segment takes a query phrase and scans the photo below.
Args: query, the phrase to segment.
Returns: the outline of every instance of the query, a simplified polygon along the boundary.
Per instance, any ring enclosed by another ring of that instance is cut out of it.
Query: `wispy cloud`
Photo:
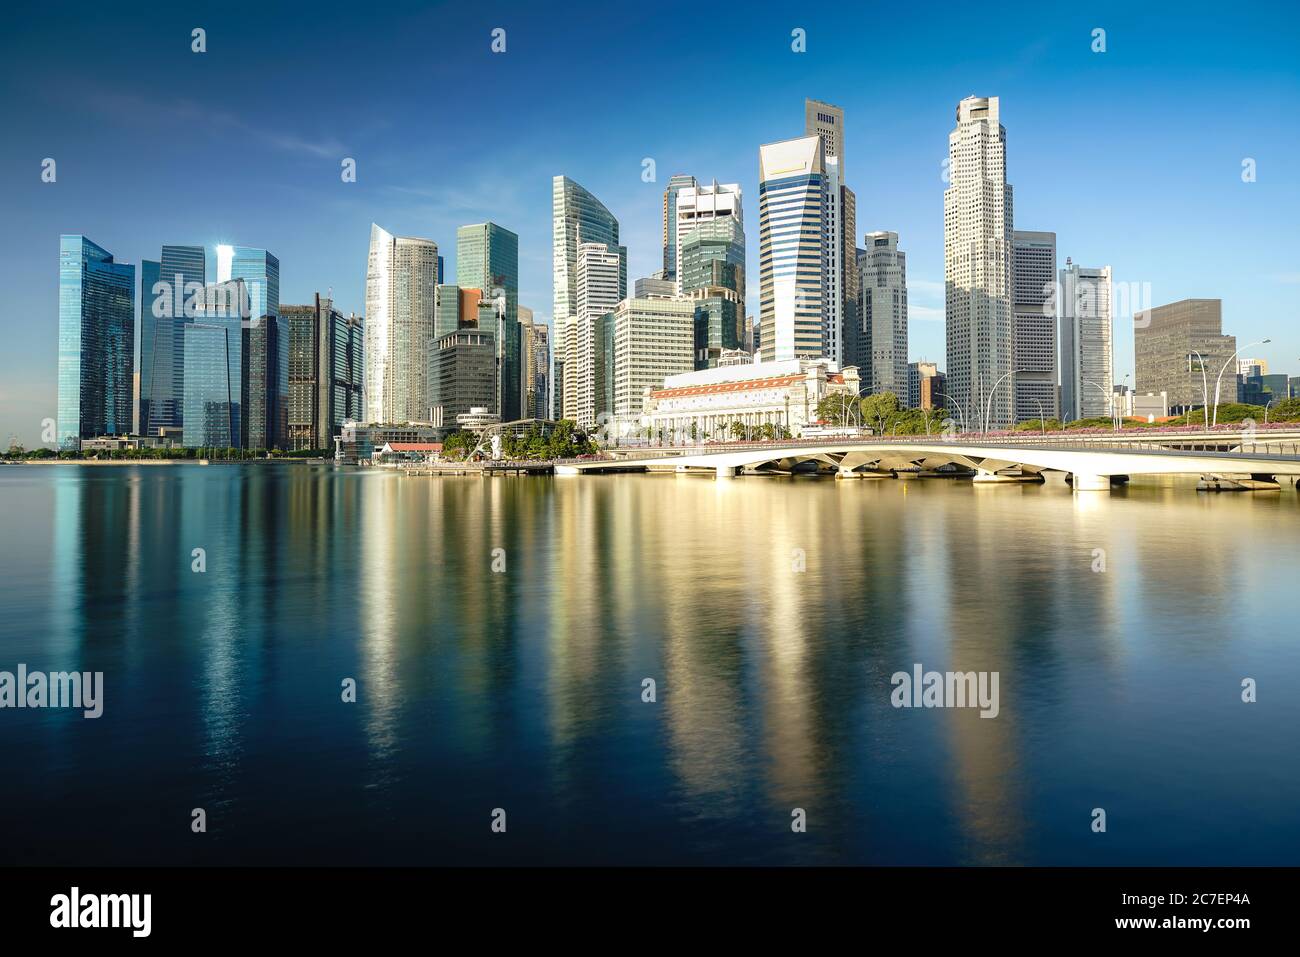
[[[187,99],[151,99],[134,94],[99,90],[86,95],[86,102],[99,113],[120,122],[134,122],[155,126],[160,119],[217,137],[227,137],[232,133],[240,134],[270,149],[305,154],[318,157],[338,157],[344,155],[345,147],[333,138],[307,138],[283,129],[269,129],[257,126],[228,111],[214,110]]]

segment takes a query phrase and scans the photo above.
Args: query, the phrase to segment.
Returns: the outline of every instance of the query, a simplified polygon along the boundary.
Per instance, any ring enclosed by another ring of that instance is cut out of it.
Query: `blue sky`
[[[802,133],[804,96],[825,99],[846,109],[846,172],[858,198],[858,231],[895,229],[908,256],[912,358],[943,358],[942,163],[957,101],[970,94],[1001,96],[1017,228],[1056,231],[1059,259],[1114,267],[1117,282],[1150,283],[1153,304],[1191,297],[1223,298],[1226,329],[1244,343],[1271,336],[1273,344],[1252,349],[1276,370],[1300,375],[1300,6],[1294,3],[1218,4],[1047,3],[791,4],[202,4],[148,9],[71,2],[16,14],[0,43],[6,126],[0,149],[4,349],[0,351],[0,433],[34,444],[55,407],[58,235],[82,232],[126,262],[156,257],[163,242],[266,246],[281,259],[281,302],[301,302],[330,286],[340,307],[361,313],[369,223],[439,241],[453,276],[455,226],[491,218],[520,234],[521,303],[549,319],[551,296],[550,177],[564,172],[596,193],[621,220],[633,278],[660,266],[660,193],[674,171],[743,185],[753,313],[757,291],[757,147]],[[1132,329],[1117,326],[1117,374],[1131,369]],[[190,52],[194,27],[207,30],[208,53]],[[57,159],[57,183],[39,180],[44,157]],[[342,158],[357,160],[357,183],[340,181]],[[491,53],[491,30],[506,29],[506,53]],[[791,52],[794,28],[807,31],[807,53]],[[1092,30],[1106,29],[1106,53],[1092,53]],[[642,159],[655,159],[657,182],[642,182]],[[1244,158],[1256,160],[1257,181],[1242,183]]]

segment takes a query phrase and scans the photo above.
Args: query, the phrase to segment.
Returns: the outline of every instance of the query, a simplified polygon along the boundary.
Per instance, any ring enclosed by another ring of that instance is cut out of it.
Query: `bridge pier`
[[[1111,487],[1110,477],[1102,475],[1076,472],[1072,474],[1072,487],[1075,492],[1086,491],[1109,491]]]
[[[1068,473],[1062,471],[1052,470],[1043,470],[1041,473],[1045,485],[1060,487],[1066,487],[1067,484],[1066,479]]]
[[[576,476],[580,474],[580,471],[577,467],[569,465],[560,465],[556,464],[554,468],[554,476]]]
[[[716,478],[720,479],[727,478],[734,478],[737,474],[737,467],[719,466],[716,469]]]

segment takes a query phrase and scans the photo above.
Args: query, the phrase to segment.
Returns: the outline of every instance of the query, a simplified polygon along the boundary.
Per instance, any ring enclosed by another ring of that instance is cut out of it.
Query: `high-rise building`
[[[659,275],[635,279],[633,295],[637,298],[660,297],[672,297],[676,295],[676,282],[670,279],[666,279]]]
[[[936,363],[922,360],[908,364],[908,383],[906,404],[908,408],[927,410],[944,407],[943,397],[945,377],[938,369]]]
[[[372,223],[366,283],[365,342],[365,417],[369,423],[394,424],[428,420],[430,405],[427,384],[430,348],[435,322],[438,248],[435,242],[421,238],[397,237]]]
[[[1067,422],[1085,418],[1107,417],[1110,413],[1109,398],[1113,393],[1112,296],[1110,267],[1088,268],[1074,264],[1067,258],[1066,266],[1059,271],[1059,315],[1060,417]]]
[[[826,284],[823,353],[840,365],[864,365],[866,360],[859,353],[863,350],[862,329],[857,313],[860,299],[856,251],[856,195],[846,186],[844,112],[841,108],[822,101],[805,99],[805,135],[821,138],[824,167],[826,171],[825,210],[826,248],[825,252]]]
[[[588,190],[564,176],[556,176],[553,180],[553,302],[552,326],[555,340],[552,345],[551,396],[551,418],[563,418],[563,386],[568,322],[577,316],[577,270],[578,248],[581,243],[603,243],[611,252],[618,251],[620,261],[619,298],[627,297],[626,269],[627,249],[619,244],[619,222]]]
[[[737,250],[743,277],[744,242],[742,191],[738,184],[719,184],[715,181],[709,185],[692,185],[681,188],[676,197],[676,230],[675,235],[676,261],[673,268],[678,294],[685,294],[700,286],[689,284],[700,282],[697,276],[688,281],[684,275],[683,248],[693,234],[703,228],[712,228],[711,236],[725,237],[737,248],[732,251],[733,258]]]
[[[958,103],[955,128],[949,133],[948,186],[944,191],[945,279],[945,304],[948,390],[962,410],[970,427],[981,428],[986,417],[991,428],[1004,428],[1012,425],[1014,389],[1012,380],[1011,245],[1013,229],[1013,190],[1006,182],[1006,132],[1000,121],[998,97],[969,97]]]
[[[499,404],[498,352],[493,329],[462,328],[441,338],[434,344],[431,355],[430,383],[433,425],[449,433],[457,430],[457,417],[469,414],[472,409],[494,410]]]
[[[823,355],[823,314],[826,277],[825,191],[826,187],[820,136],[811,136],[760,146],[759,202],[760,356],[762,361],[786,361],[798,358],[816,358]]]
[[[695,368],[700,369],[717,366],[723,353],[744,349],[745,343],[744,317],[745,257],[743,225],[739,212],[739,191],[735,190],[736,214],[710,217],[687,229],[683,223],[678,233],[679,265],[678,281],[683,296],[695,300]],[[686,207],[685,198],[689,191],[684,191],[679,211]]]
[[[1055,418],[1058,414],[1058,362],[1056,300],[1056,234],[1052,232],[1014,230],[1012,242],[1012,311],[1013,319],[1014,417],[1016,422],[1040,418]]]
[[[1225,365],[1231,365],[1236,349],[1236,337],[1222,334],[1222,301],[1218,299],[1187,299],[1150,309],[1134,315],[1135,373],[1135,393],[1167,393],[1170,414],[1180,414],[1194,408],[1202,408],[1214,404],[1217,384],[1220,403],[1234,401],[1235,387],[1225,372],[1219,377]]]
[[[269,350],[264,357],[259,353],[256,358],[266,360],[265,371],[254,370],[253,391],[242,413],[245,441],[261,440],[248,447],[263,448],[282,448],[287,444],[288,386],[287,324],[279,315],[280,260],[265,249],[245,246],[218,247],[217,283],[242,279],[247,297],[249,317],[257,331],[249,342]],[[264,317],[277,328],[271,330],[262,328]],[[246,361],[251,354],[244,353]]]
[[[499,410],[501,421],[513,421],[522,418],[521,393],[523,382],[521,331],[518,321],[518,235],[494,222],[461,226],[457,232],[457,284],[463,288],[481,289],[482,299],[490,305],[496,318],[494,331],[497,348]]]
[[[236,279],[208,285],[197,299],[196,315],[183,326],[184,392],[183,444],[187,447],[243,448],[245,437],[244,404],[246,397],[245,378],[249,371],[245,363],[244,330],[251,318],[251,298],[242,280]]]
[[[355,315],[345,316],[333,307],[332,300],[317,293],[312,304],[281,306],[281,316],[289,326],[289,392],[288,447],[293,450],[330,449],[344,421],[363,418],[364,341],[362,320]]]
[[[639,417],[646,391],[661,388],[666,376],[693,371],[694,325],[695,304],[691,300],[656,298],[641,299],[631,298],[618,303],[613,322],[613,412],[621,421]]]
[[[663,200],[663,278],[672,281],[676,281],[677,257],[677,247],[678,197],[683,189],[696,187],[697,183],[694,177],[686,174],[676,174],[671,177],[665,191]]]
[[[183,427],[184,369],[184,325],[193,321],[206,287],[206,250],[200,246],[164,245],[158,262],[144,261],[141,274],[146,277],[141,290],[141,413],[139,426],[142,434],[157,436],[163,428],[177,429]]]
[[[133,413],[135,330],[135,266],[115,262],[112,254],[80,234],[60,236],[57,439],[61,448],[78,449],[81,439],[131,432]]]
[[[908,303],[905,254],[898,246],[898,234],[890,231],[876,231],[864,235],[865,246],[858,258],[861,329],[861,349],[859,375],[863,388],[872,393],[890,392],[902,399],[910,396],[908,373]]]
[[[533,311],[521,305],[519,311],[521,329],[522,363],[524,376],[523,417],[530,419],[544,419],[548,413],[547,398],[548,388],[546,379],[549,373],[549,327],[534,321]]]
[[[620,253],[609,249],[604,243],[583,243],[578,247],[577,270],[577,313],[566,323],[563,395],[563,418],[574,420],[582,429],[592,429],[601,413],[610,412],[608,379],[605,375],[606,363],[607,316],[613,313],[621,299],[620,276],[626,274]]]

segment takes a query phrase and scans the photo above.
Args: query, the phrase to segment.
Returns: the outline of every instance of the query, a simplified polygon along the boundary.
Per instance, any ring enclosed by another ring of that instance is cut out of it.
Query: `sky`
[[[41,420],[56,416],[58,236],[81,232],[126,263],[157,258],[163,243],[268,247],[281,261],[281,303],[300,303],[330,289],[340,309],[362,313],[369,224],[437,241],[454,278],[456,226],[491,219],[520,236],[520,302],[548,321],[551,307],[551,178],[562,172],[590,189],[620,219],[631,281],[661,267],[661,191],[675,172],[742,185],[748,247],[749,313],[758,313],[758,145],[802,135],[805,96],[838,104],[846,113],[845,173],[857,196],[857,231],[895,230],[907,255],[911,359],[943,360],[943,162],[958,100],[968,95],[1000,96],[1017,229],[1056,231],[1059,264],[1106,265],[1156,305],[1185,298],[1222,298],[1225,330],[1269,362],[1270,372],[1300,373],[1300,3],[1113,3],[591,3],[183,4],[148,8],[70,1],[9,14],[0,49],[5,125],[0,141],[0,271],[6,308],[0,311],[0,438],[38,444]],[[1115,329],[1117,382],[1132,368],[1132,323],[1120,318]],[[193,29],[206,30],[206,53],[192,52]],[[56,160],[56,181],[41,182],[45,158]],[[340,177],[345,157],[356,162],[356,183]],[[505,53],[491,50],[495,29],[504,29]],[[796,28],[806,35],[806,52],[791,49]],[[1105,30],[1105,52],[1094,52],[1096,29]],[[646,158],[654,160],[655,181],[643,180]],[[1242,181],[1246,160],[1253,160],[1254,182]]]

